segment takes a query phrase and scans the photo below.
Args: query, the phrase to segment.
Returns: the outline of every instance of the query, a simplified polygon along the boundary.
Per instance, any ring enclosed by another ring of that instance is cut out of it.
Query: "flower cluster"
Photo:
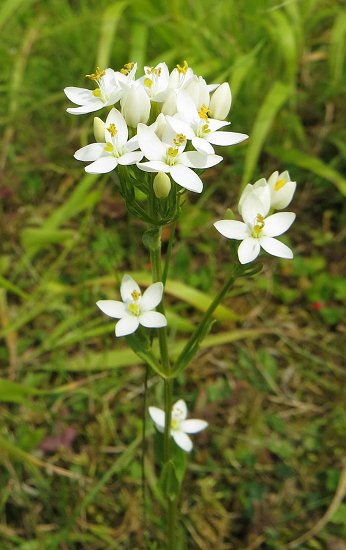
[[[238,249],[238,256],[241,264],[245,264],[254,260],[259,255],[261,247],[270,254],[279,257],[289,259],[293,258],[292,250],[282,242],[274,238],[284,233],[291,225],[295,218],[295,214],[291,212],[280,212],[268,215],[272,209],[283,209],[291,202],[296,186],[295,182],[291,181],[287,171],[280,174],[276,171],[268,179],[262,178],[252,185],[248,184],[241,195],[238,206],[238,210],[244,221],[228,220],[221,220],[213,224],[222,235],[228,238],[242,241]]]
[[[88,163],[85,172],[96,174],[111,172],[119,165],[136,165],[140,170],[155,173],[166,173],[181,187],[199,193],[203,190],[202,181],[194,170],[211,167],[222,161],[222,156],[215,154],[213,145],[230,146],[241,142],[247,138],[246,134],[221,130],[230,124],[225,119],[229,112],[232,100],[231,92],[228,83],[208,85],[202,77],[195,74],[185,61],[183,66],[177,65],[170,73],[165,63],[160,63],[154,67],[145,66],[143,76],[136,78],[137,63],[128,63],[119,72],[109,68],[103,70],[98,67],[94,73],[86,76],[96,85],[93,90],[75,87],[68,87],[64,90],[67,97],[78,106],[66,109],[70,113],[76,115],[95,112],[104,107],[112,108],[104,122],[96,116],[94,120],[94,134],[96,142],[76,150],[75,159]]]

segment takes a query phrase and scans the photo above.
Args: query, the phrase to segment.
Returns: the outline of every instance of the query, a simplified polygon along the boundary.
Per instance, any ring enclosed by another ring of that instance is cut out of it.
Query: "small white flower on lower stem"
[[[197,433],[205,429],[209,425],[206,421],[198,419],[186,419],[187,415],[187,408],[186,403],[182,400],[178,400],[173,406],[171,416],[170,434],[173,438],[176,444],[186,452],[191,452],[193,445],[191,439],[187,434],[192,434]],[[165,413],[163,410],[156,407],[149,407],[149,413],[158,430],[164,433],[165,425]]]
[[[293,259],[293,254],[291,249],[280,241],[274,238],[284,233],[292,224],[296,216],[293,212],[280,212],[266,217],[270,209],[270,197],[269,193],[262,196],[263,202],[259,199],[257,194],[249,192],[244,199],[241,208],[241,214],[244,221],[242,222],[234,220],[220,220],[214,224],[215,228],[224,236],[228,238],[242,241],[238,249],[238,256],[241,264],[245,264],[254,260],[259,254],[261,247],[270,254],[279,257],[289,259]]]
[[[129,335],[136,331],[139,325],[150,328],[160,328],[166,326],[167,322],[165,316],[159,312],[153,311],[162,300],[163,290],[163,286],[162,282],[155,283],[149,286],[142,295],[138,284],[128,275],[124,275],[121,285],[120,290],[122,301],[108,300],[99,300],[96,305],[100,308],[103,313],[113,318],[120,319],[115,326],[115,335],[119,337]]]

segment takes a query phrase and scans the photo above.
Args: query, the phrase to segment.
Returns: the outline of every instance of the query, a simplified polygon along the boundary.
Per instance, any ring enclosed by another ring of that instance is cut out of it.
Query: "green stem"
[[[195,330],[186,344],[175,363],[178,371],[179,369],[179,364],[183,361],[185,357],[198,342],[206,327],[206,326],[215,310],[220,303],[223,299],[233,284],[236,279],[236,276],[233,270],[232,274],[210,305],[204,315],[200,323]]]
[[[177,223],[177,219],[172,223],[171,227],[171,231],[167,249],[164,267],[162,278],[162,281],[165,286],[168,274],[168,273],[171,255],[173,245],[174,241],[175,233]]]

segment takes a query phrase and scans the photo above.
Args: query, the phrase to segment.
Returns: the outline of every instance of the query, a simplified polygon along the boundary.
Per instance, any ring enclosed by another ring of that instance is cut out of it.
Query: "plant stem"
[[[195,330],[186,344],[184,348],[180,354],[176,362],[177,367],[180,363],[193,347],[199,340],[201,335],[205,329],[207,324],[215,310],[220,303],[223,299],[237,278],[233,270],[232,274],[210,305],[204,315],[200,323]]]

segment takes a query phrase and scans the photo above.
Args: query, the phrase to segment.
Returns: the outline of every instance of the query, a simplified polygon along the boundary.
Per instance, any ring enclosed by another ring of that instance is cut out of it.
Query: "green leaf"
[[[104,10],[102,17],[99,40],[96,65],[103,69],[109,66],[110,62],[110,56],[114,41],[117,27],[119,21],[123,11],[128,4],[127,0],[119,2],[114,2]]]
[[[331,79],[336,83],[341,80],[343,73],[343,68],[345,59],[346,45],[346,11],[341,10],[336,17],[331,33],[330,40],[330,52],[328,57]]]
[[[252,129],[250,133],[250,138],[245,159],[244,171],[242,181],[242,187],[244,187],[250,180],[269,131],[274,121],[277,114],[291,93],[291,87],[276,80],[272,86],[259,110]]]
[[[5,379],[0,379],[0,402],[17,403],[21,403],[25,402],[27,397],[31,395],[36,395],[40,393],[40,391],[20,383],[13,382]]]

